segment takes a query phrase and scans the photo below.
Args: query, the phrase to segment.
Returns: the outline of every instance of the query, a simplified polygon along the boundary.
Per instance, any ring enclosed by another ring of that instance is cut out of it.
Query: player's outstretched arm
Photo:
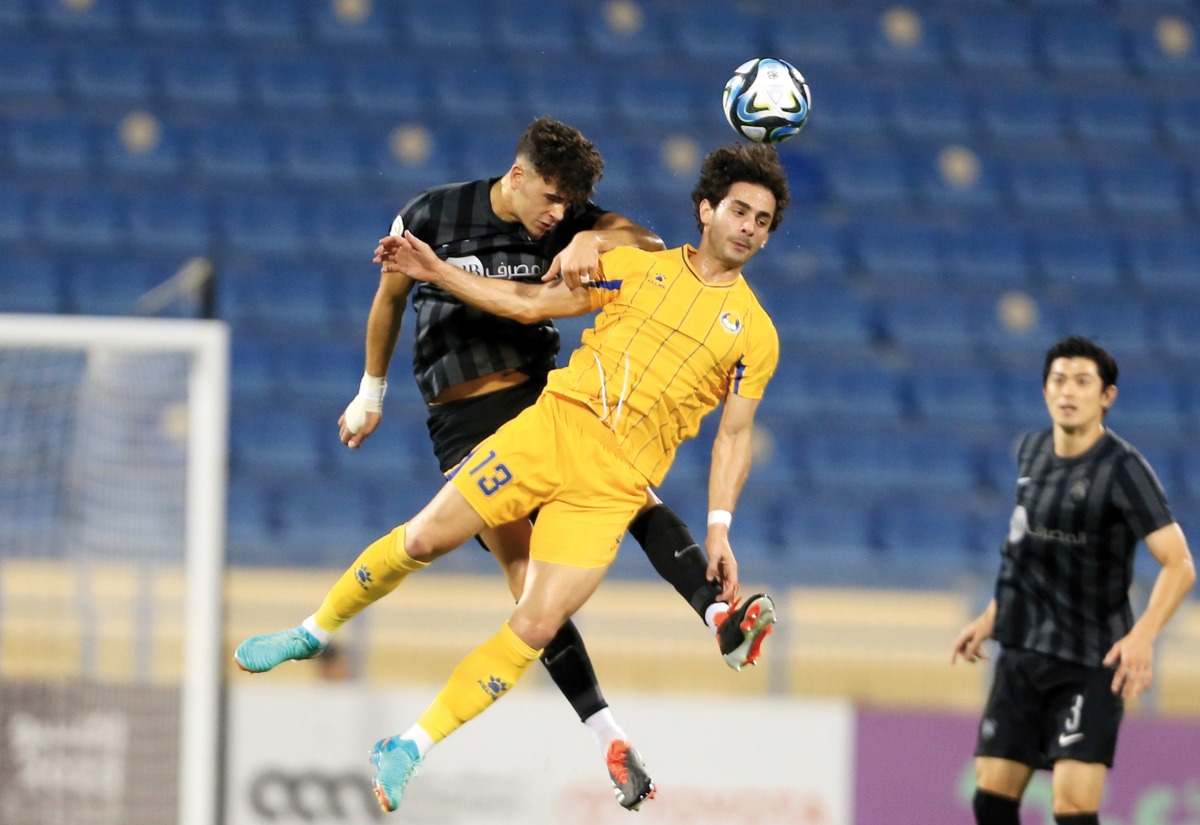
[[[988,658],[982,647],[983,643],[993,635],[997,605],[994,598],[983,613],[963,628],[955,639],[952,651],[951,664],[954,664],[960,655],[967,663],[974,663]]]
[[[720,516],[714,517],[714,513],[733,513],[752,462],[753,424],[759,400],[741,397],[731,392],[726,396],[722,415],[714,441],[709,478],[709,521],[705,547],[709,556],[708,579],[722,584],[722,591],[718,599],[729,601],[736,599],[739,590],[738,569],[729,540],[730,524]]]
[[[548,318],[577,316],[592,311],[591,300],[587,290],[570,290],[561,282],[530,284],[494,278],[486,278],[468,273],[438,258],[429,245],[406,231],[402,237],[389,236],[382,239],[376,251],[376,260],[385,271],[401,273],[412,279],[431,283],[443,289],[465,303],[495,315],[530,324]]]
[[[593,229],[577,232],[571,241],[553,260],[542,278],[543,282],[550,282],[560,278],[572,291],[591,281],[599,266],[599,254],[620,246],[632,246],[651,252],[664,250],[665,245],[658,235],[620,215],[609,212],[600,217]]]
[[[1116,668],[1112,684],[1112,691],[1130,700],[1149,687],[1153,677],[1153,643],[1194,584],[1196,577],[1194,562],[1182,530],[1176,522],[1156,530],[1144,538],[1147,547],[1162,567],[1158,575],[1145,611],[1126,636],[1116,642],[1105,657],[1104,665]]]

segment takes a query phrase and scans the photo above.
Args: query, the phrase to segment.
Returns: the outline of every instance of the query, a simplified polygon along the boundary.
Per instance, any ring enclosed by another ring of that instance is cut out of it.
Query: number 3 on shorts
[[[485,496],[490,496],[512,479],[512,474],[503,463],[495,462],[497,456],[494,449],[477,462],[469,469],[468,474],[475,479],[476,483]]]

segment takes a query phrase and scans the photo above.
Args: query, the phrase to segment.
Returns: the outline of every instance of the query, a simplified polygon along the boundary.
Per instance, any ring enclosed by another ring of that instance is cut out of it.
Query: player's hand
[[[590,231],[584,231],[576,234],[566,248],[556,255],[541,280],[547,282],[560,278],[572,291],[594,280],[600,267],[597,234]]]
[[[339,431],[339,438],[344,445],[352,449],[360,448],[362,442],[376,430],[382,419],[382,412],[370,412],[363,410],[359,404],[361,397],[357,396],[338,419]]]
[[[441,261],[429,245],[406,230],[401,237],[390,235],[380,239],[372,261],[380,265],[382,273],[396,272],[417,280],[429,282],[436,280],[437,268]]]
[[[994,619],[989,613],[985,612],[963,628],[956,638],[952,649],[951,664],[955,663],[960,655],[967,663],[975,663],[989,658],[981,646],[992,635]]]
[[[709,530],[706,540],[706,549],[709,559],[706,575],[707,580],[721,585],[722,589],[717,598],[721,601],[733,602],[737,598],[740,586],[738,579],[738,566],[728,539],[728,529],[721,525],[712,525]]]
[[[1129,700],[1134,699],[1150,686],[1152,679],[1153,640],[1145,637],[1136,627],[1127,635],[1115,643],[1104,658],[1103,665],[1116,668],[1111,687],[1113,693]]]

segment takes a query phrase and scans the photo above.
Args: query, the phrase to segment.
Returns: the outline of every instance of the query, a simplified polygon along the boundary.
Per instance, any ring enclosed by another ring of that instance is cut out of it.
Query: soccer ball
[[[774,144],[792,137],[802,129],[808,117],[811,105],[810,89],[802,74],[790,64],[780,59],[765,57],[753,59],[739,66],[724,88],[722,102],[725,116],[731,127],[742,136],[756,142]]]

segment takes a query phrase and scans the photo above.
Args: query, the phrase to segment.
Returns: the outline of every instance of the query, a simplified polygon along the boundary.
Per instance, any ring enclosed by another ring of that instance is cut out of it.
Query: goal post
[[[0,745],[0,821],[56,825],[84,821],[106,823],[175,822],[179,825],[216,825],[219,816],[222,654],[229,385],[229,330],[220,321],[0,314],[0,537]],[[159,708],[163,722],[146,738],[146,718]],[[161,764],[169,752],[177,766]]]

